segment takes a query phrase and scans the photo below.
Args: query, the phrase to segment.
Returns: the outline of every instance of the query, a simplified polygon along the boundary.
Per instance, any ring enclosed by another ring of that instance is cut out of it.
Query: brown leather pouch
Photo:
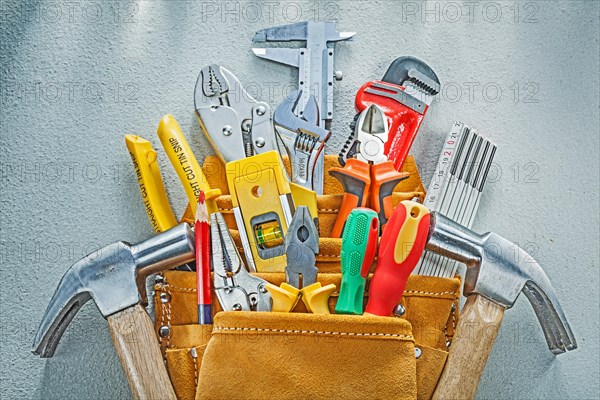
[[[162,282],[155,285],[156,327],[170,376],[179,399],[264,398],[383,398],[430,399],[443,369],[458,317],[459,280],[422,276],[410,276],[402,301],[406,311],[402,318],[308,314],[301,301],[292,313],[222,312],[213,295],[214,325],[197,325],[195,274],[191,272],[166,271]],[[320,251],[317,257],[318,279],[323,284],[334,283],[339,289],[341,277],[339,263],[341,240],[324,237],[320,241]],[[339,183],[325,179],[326,195],[318,197],[320,231],[323,237],[330,234],[341,199]],[[425,195],[413,160],[409,157],[404,167],[411,171],[411,178],[400,183],[393,196],[393,203]],[[229,195],[225,194],[218,199],[218,204],[230,228],[235,228]],[[286,278],[282,273],[257,274],[277,286]],[[207,175],[211,185],[227,192],[217,174]],[[330,310],[334,309],[338,294],[334,292],[329,301]],[[327,156],[326,166],[336,162],[333,157]],[[240,250],[239,235],[231,230]],[[187,211],[184,220],[192,216]]]

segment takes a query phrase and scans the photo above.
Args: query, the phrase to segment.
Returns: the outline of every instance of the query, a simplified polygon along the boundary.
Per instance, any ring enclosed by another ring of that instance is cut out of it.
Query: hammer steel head
[[[511,308],[522,291],[528,298],[539,320],[549,348],[553,353],[558,354],[577,348],[577,343],[551,283],[542,268],[528,253],[512,242],[494,233],[487,233],[480,235],[436,212],[432,212],[432,221],[427,249],[434,252],[466,264],[467,270],[465,277],[464,295],[479,294],[504,307]]]
[[[58,286],[46,310],[35,337],[32,352],[43,357],[52,357],[60,339],[70,322],[79,310],[88,300],[93,299],[102,315],[107,317],[139,303],[146,303],[145,278],[152,274],[194,260],[194,234],[188,224],[181,224],[136,245],[123,242],[118,242],[100,249],[77,262],[66,272]]]

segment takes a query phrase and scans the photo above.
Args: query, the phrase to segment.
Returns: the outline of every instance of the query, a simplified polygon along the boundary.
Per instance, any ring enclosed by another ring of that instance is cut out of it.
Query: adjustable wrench
[[[298,68],[299,77],[298,79],[300,95],[298,102],[298,109],[302,110],[310,106],[311,101],[315,100],[321,115],[314,124],[329,130],[333,116],[334,107],[333,98],[333,80],[342,80],[342,73],[338,71],[334,72],[334,43],[350,39],[354,36],[356,32],[337,32],[335,22],[321,22],[303,21],[297,23],[279,26],[261,30],[256,33],[253,39],[253,43],[301,41],[307,42],[304,48],[252,48],[254,54],[261,58]],[[324,151],[317,155],[315,176],[319,177],[314,190],[319,194],[323,194]]]
[[[276,132],[281,141],[286,152],[290,159],[292,174],[292,181],[319,194],[323,194],[323,182],[324,166],[316,162],[324,149],[325,143],[331,135],[330,131],[317,125],[319,118],[319,110],[314,96],[309,96],[309,101],[304,109],[300,109],[299,102],[302,96],[302,92],[294,91],[282,101],[276,109],[273,118]]]

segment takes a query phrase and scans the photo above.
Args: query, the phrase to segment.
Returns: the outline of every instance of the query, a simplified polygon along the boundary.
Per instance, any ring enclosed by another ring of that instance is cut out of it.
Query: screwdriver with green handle
[[[342,237],[341,260],[342,279],[340,292],[335,310],[339,314],[353,314],[358,315],[363,314],[363,301],[366,279],[374,259],[378,241],[379,229],[379,223],[378,214],[373,210],[366,208],[355,208],[349,215],[345,225]]]

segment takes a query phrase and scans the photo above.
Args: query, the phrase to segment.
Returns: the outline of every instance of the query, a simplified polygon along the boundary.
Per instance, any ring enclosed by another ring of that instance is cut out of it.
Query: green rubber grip
[[[355,208],[349,215],[345,225],[342,237],[341,260],[342,279],[340,292],[335,310],[339,314],[350,314],[361,315],[363,311],[363,302],[366,278],[375,256],[377,245],[379,229],[379,222],[377,213],[371,209],[363,208]]]

